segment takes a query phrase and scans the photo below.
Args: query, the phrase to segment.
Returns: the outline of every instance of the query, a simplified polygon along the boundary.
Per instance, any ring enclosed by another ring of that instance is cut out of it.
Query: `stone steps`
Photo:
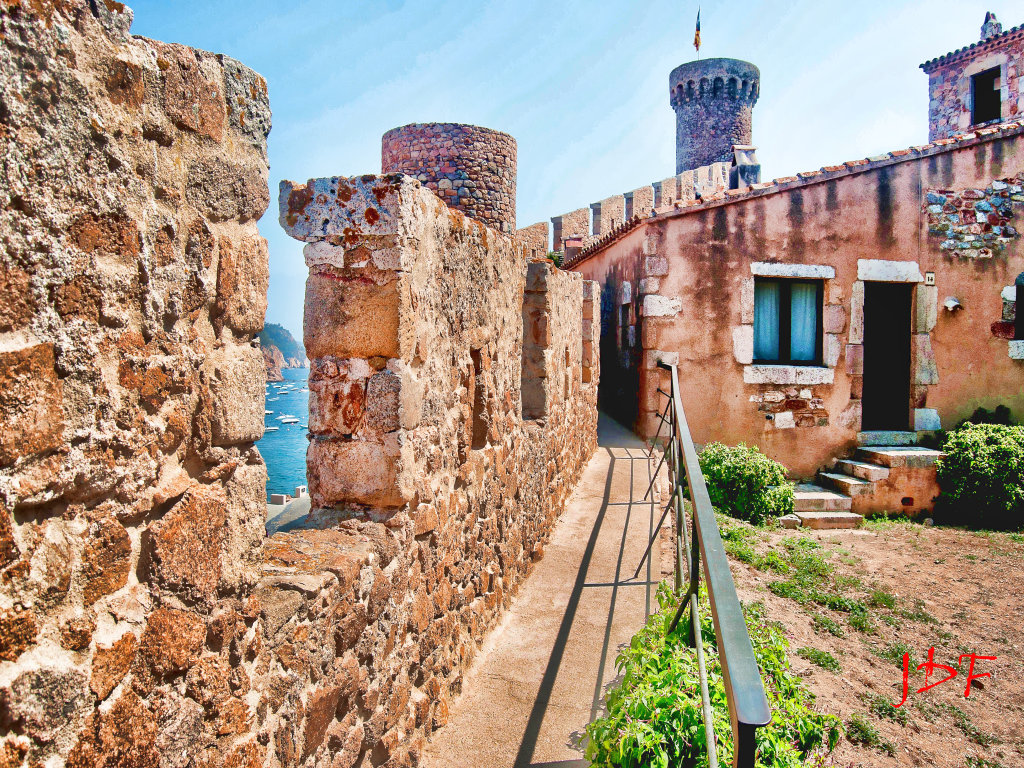
[[[864,521],[863,516],[852,512],[842,511],[808,511],[795,514],[800,519],[801,527],[818,530],[823,529],[851,529],[859,527]]]
[[[874,482],[843,473],[833,472],[819,472],[817,478],[820,485],[844,495],[852,497],[873,493],[874,489]]]
[[[839,511],[849,511],[852,506],[852,498],[848,496],[811,483],[802,483],[796,485],[794,511],[798,516],[804,512]]]
[[[925,469],[934,466],[937,459],[941,458],[944,454],[940,451],[914,446],[897,447],[887,446],[862,446],[856,450],[855,457],[864,462],[875,464],[889,468],[906,468]]]
[[[835,468],[837,472],[864,480],[875,482],[886,479],[889,475],[889,468],[884,466],[869,462],[850,459],[844,459],[838,461]]]

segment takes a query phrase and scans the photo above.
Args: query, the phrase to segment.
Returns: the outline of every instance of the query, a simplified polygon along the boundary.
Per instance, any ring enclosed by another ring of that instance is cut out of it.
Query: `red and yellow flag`
[[[696,26],[694,40],[693,44],[698,53],[700,48],[701,40],[700,13],[700,8],[698,11],[696,22]]]

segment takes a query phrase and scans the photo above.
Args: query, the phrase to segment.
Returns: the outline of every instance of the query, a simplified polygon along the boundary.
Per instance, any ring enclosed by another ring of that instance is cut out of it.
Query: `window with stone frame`
[[[1001,114],[1000,68],[998,66],[971,76],[972,124],[975,125],[1000,120]]]
[[[823,281],[757,277],[754,286],[754,346],[753,359],[755,363],[820,366],[822,362],[823,329],[822,325]]]

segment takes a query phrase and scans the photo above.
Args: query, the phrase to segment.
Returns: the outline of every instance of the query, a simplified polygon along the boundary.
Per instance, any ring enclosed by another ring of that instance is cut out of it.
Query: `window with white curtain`
[[[754,362],[806,365],[820,365],[822,343],[822,281],[755,278],[754,325]]]

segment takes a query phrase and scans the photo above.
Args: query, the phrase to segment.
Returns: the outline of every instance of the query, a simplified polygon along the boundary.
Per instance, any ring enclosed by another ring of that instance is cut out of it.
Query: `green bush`
[[[1024,526],[1024,427],[987,424],[969,424],[948,434],[944,448],[946,456],[937,462],[938,478],[941,491],[937,504],[937,513],[943,521],[983,528],[1017,530]]]
[[[771,517],[777,517],[792,512],[794,503],[793,486],[787,481],[785,467],[767,457],[755,447],[749,447],[743,444],[733,447],[714,442],[707,445],[699,456],[700,465],[706,481],[712,505],[721,513],[756,524],[761,524]]]
[[[615,660],[623,680],[607,694],[607,713],[587,726],[586,758],[596,767],[623,768],[682,766],[689,768],[708,766],[696,652],[686,644],[688,611],[673,634],[665,633],[678,604],[675,596],[665,583],[658,589],[659,609]],[[762,604],[744,607],[747,624],[773,716],[771,724],[756,731],[759,768],[802,768],[811,753],[834,750],[840,735],[839,719],[810,709],[814,696],[790,670],[786,652],[788,644],[780,629],[766,620]],[[731,723],[710,611],[702,588],[701,636],[704,646],[719,765],[732,765]]]

